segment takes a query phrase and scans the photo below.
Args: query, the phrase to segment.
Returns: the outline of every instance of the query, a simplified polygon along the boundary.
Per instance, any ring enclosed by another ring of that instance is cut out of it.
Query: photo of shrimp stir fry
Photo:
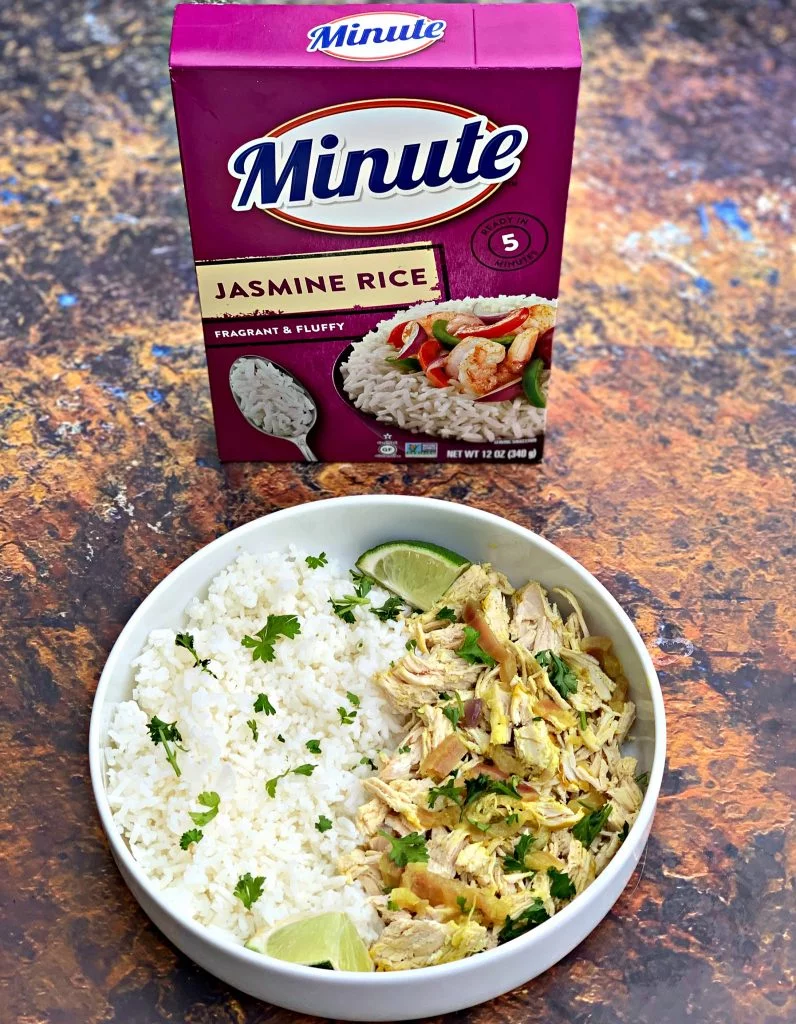
[[[407,713],[406,733],[394,752],[380,752],[377,770],[364,784],[372,799],[360,807],[356,823],[367,840],[339,863],[344,874],[361,882],[386,927],[369,951],[378,971],[399,971],[458,960],[514,939],[552,917],[592,883],[613,858],[638,816],[646,780],[622,747],[636,715],[625,676],[608,636],[592,635],[576,597],[566,590],[554,591],[564,613],[542,585],[534,580],[515,590],[506,578],[488,565],[472,564],[429,611],[412,617],[407,653],[378,678],[394,709]]]
[[[516,308],[503,315],[479,317],[473,313],[441,310],[395,325],[387,341],[399,352],[387,361],[404,373],[423,373],[431,385],[437,388],[451,388],[476,400],[506,400],[522,395],[534,406],[544,407],[549,373],[544,358],[534,356],[540,338],[554,327],[555,309],[546,303]]]

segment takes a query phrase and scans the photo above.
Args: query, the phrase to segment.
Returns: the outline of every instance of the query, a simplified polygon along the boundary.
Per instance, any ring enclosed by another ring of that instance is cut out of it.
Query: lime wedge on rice
[[[425,611],[435,604],[471,562],[454,552],[432,543],[405,540],[384,543],[364,552],[356,562],[356,567],[374,579],[380,584],[416,608]]]
[[[255,936],[246,943],[247,948],[291,963],[311,966],[328,967],[340,971],[370,972],[374,969],[366,946],[348,914],[341,912],[327,912],[293,920]]]

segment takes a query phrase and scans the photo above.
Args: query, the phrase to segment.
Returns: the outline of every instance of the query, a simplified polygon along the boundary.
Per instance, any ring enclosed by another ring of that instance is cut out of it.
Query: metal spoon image
[[[230,389],[238,409],[250,425],[267,436],[288,440],[298,447],[307,462],[317,462],[318,458],[310,448],[307,439],[317,420],[317,405],[301,381],[290,371],[268,358],[260,356],[242,356],[235,360],[230,368],[229,377]]]

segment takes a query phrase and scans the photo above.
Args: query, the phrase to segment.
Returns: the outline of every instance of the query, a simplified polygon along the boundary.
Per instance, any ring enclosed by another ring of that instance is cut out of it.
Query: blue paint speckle
[[[156,404],[163,402],[165,396],[163,394],[159,389],[151,388],[146,390],[146,394],[148,398]]]
[[[5,205],[14,202],[23,202],[24,200],[22,195],[9,189],[2,189],[0,192],[0,201]]]
[[[124,388],[121,387],[104,384],[103,387],[106,391],[114,397],[122,399],[126,398],[127,394]]]
[[[744,242],[749,242],[753,240],[753,235],[749,223],[741,217],[737,204],[732,200],[728,199],[713,204],[713,211],[720,220]]]
[[[731,287],[736,287],[740,286],[741,282],[742,281],[738,278],[732,278],[728,281]]]
[[[59,306],[65,308],[72,307],[78,303],[78,298],[75,294],[60,294],[57,299]]]
[[[779,283],[779,273],[777,269],[772,269],[767,273],[766,277],[766,281],[768,285],[775,286]]]
[[[172,346],[153,344],[151,347],[151,353],[157,357],[166,357],[170,355],[172,351]]]
[[[211,464],[203,457],[197,457],[195,460],[196,465],[202,467],[207,467]]]
[[[707,238],[709,234],[709,222],[707,209],[704,204],[700,204],[697,208],[698,217],[699,217],[700,226],[703,238]]]
[[[712,284],[706,278],[699,276],[694,279],[694,283],[699,290],[704,294],[712,292],[713,288]]]

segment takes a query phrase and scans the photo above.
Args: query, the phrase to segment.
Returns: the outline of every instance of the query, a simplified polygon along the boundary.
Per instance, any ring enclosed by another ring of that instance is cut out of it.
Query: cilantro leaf
[[[277,734],[277,740],[281,743],[285,743],[286,741],[282,734],[280,733],[281,734]]]
[[[411,652],[417,649],[417,640],[413,638],[406,642],[405,647],[406,650]]]
[[[161,744],[164,748],[165,754],[175,773],[178,778],[181,774],[174,748],[185,751],[181,744],[182,738],[175,722],[169,723],[160,720],[157,716],[153,716],[146,725],[152,742],[156,745]]]
[[[321,833],[325,832],[333,827],[332,821],[327,817],[321,814],[315,824],[315,829]]]
[[[456,774],[454,771],[445,783],[439,786],[430,788],[427,798],[428,806],[433,809],[438,799],[443,798],[447,799],[462,809],[464,805],[464,799],[466,795],[466,787],[460,787],[455,784]]]
[[[291,774],[306,776],[312,776],[316,766],[309,764],[304,764],[292,769],[288,769],[279,775],[267,781],[265,785],[266,791],[271,798],[275,798],[278,784],[280,780]]]
[[[314,569],[327,565],[328,561],[326,553],[322,551],[318,556],[309,555],[304,559],[309,568]]]
[[[411,745],[403,745],[397,749],[397,754],[403,754],[408,753],[412,750]]]
[[[629,825],[627,821],[625,821],[619,833],[620,843],[623,843],[627,837],[629,833]]]
[[[467,899],[461,895],[456,898],[456,902],[459,909],[462,914],[468,913],[471,908],[467,908]]]
[[[373,771],[377,770],[377,767],[374,761],[370,758],[366,756],[362,756],[359,762],[359,765],[369,765]]]
[[[281,636],[288,638],[293,638],[301,632],[300,622],[295,615],[269,615],[263,628],[256,632],[254,636],[246,635],[241,640],[242,646],[251,649],[253,661],[272,662],[275,657],[274,647],[277,639]]]
[[[649,772],[644,772],[635,777],[635,781],[638,786],[645,792],[648,787],[649,781]]]
[[[199,842],[203,838],[203,834],[202,830],[198,828],[194,828],[183,833],[179,841],[180,849],[187,850],[190,845]]]
[[[371,590],[373,586],[373,580],[358,570],[349,570],[354,585],[355,594],[360,598],[365,598]]]
[[[584,817],[573,826],[572,831],[573,837],[581,842],[587,850],[603,828],[611,813],[611,804],[607,803],[600,809],[592,812]]]
[[[233,893],[243,904],[247,911],[262,896],[265,878],[261,876],[254,877],[248,872],[239,878],[235,887]]]
[[[578,681],[576,675],[564,661],[550,650],[543,650],[534,655],[535,659],[540,666],[546,669],[549,680],[564,700],[572,693],[578,692]]]
[[[360,698],[355,694],[347,690],[346,695],[348,700],[352,706],[357,708],[360,706],[361,702]]]
[[[550,887],[551,896],[556,899],[568,900],[575,896],[576,890],[574,885],[569,877],[568,873],[559,871],[553,867],[549,867],[547,873],[551,880]]]
[[[196,801],[203,806],[210,809],[206,811],[188,812],[195,825],[200,826],[205,826],[217,815],[220,802],[220,797],[218,793],[213,791],[199,793]]]
[[[461,658],[471,664],[475,664],[480,663],[490,667],[494,666],[496,663],[495,659],[480,647],[480,635],[477,629],[470,626],[464,626],[464,641],[462,645],[456,652]]]
[[[579,719],[581,731],[585,732],[588,727],[586,712],[582,709],[579,713]]]
[[[516,824],[519,820],[519,813],[514,812],[506,817],[505,822],[507,825],[511,825]]]
[[[258,742],[259,734],[258,725],[255,719],[251,719],[246,722],[252,733],[254,742]]]
[[[509,873],[524,872],[528,870],[525,864],[525,860],[530,848],[534,842],[534,837],[526,833],[520,836],[516,844],[512,855],[506,856],[503,860],[503,868],[505,873]]]
[[[321,754],[320,740],[316,739],[311,739],[305,743],[305,747],[310,752],[314,754]]]
[[[357,710],[349,710],[342,706],[337,708],[337,709],[341,724],[346,725],[352,724],[357,714]]]
[[[397,620],[404,603],[401,598],[394,596],[387,599],[383,605],[379,607],[371,607],[371,611],[382,621]]]
[[[467,793],[465,800],[465,807],[482,796],[488,794],[506,795],[515,799],[522,799],[516,787],[518,781],[515,775],[506,780],[495,779],[485,774],[479,774],[478,776],[465,782]]]
[[[456,615],[452,608],[445,606],[436,613],[436,620],[447,620],[451,622],[456,622]]]
[[[259,693],[253,705],[255,712],[261,712],[269,716],[276,714],[276,710],[270,701],[267,695],[263,693]]]
[[[210,658],[200,659],[194,647],[194,638],[191,634],[187,633],[177,633],[175,639],[175,646],[180,647],[187,650],[194,659],[194,664],[202,670],[217,679],[217,675],[208,668]]]
[[[354,615],[354,610],[357,606],[369,604],[369,598],[361,598],[354,595],[346,595],[342,598],[336,600],[329,597],[329,602],[332,606],[334,613],[341,619],[347,623],[353,624],[357,621]]]
[[[503,926],[498,935],[498,943],[501,944],[518,937],[547,920],[550,916],[545,909],[542,900],[536,896],[531,903],[514,918],[507,916]]]
[[[464,707],[462,699],[458,692],[454,693],[455,704],[449,704],[443,708],[443,714],[451,723],[454,729],[458,728],[458,724],[464,713]]]
[[[399,867],[404,867],[409,863],[426,863],[429,858],[425,837],[417,832],[412,832],[403,837],[394,837],[384,830],[380,830],[379,834],[388,839],[392,846],[387,856]]]

